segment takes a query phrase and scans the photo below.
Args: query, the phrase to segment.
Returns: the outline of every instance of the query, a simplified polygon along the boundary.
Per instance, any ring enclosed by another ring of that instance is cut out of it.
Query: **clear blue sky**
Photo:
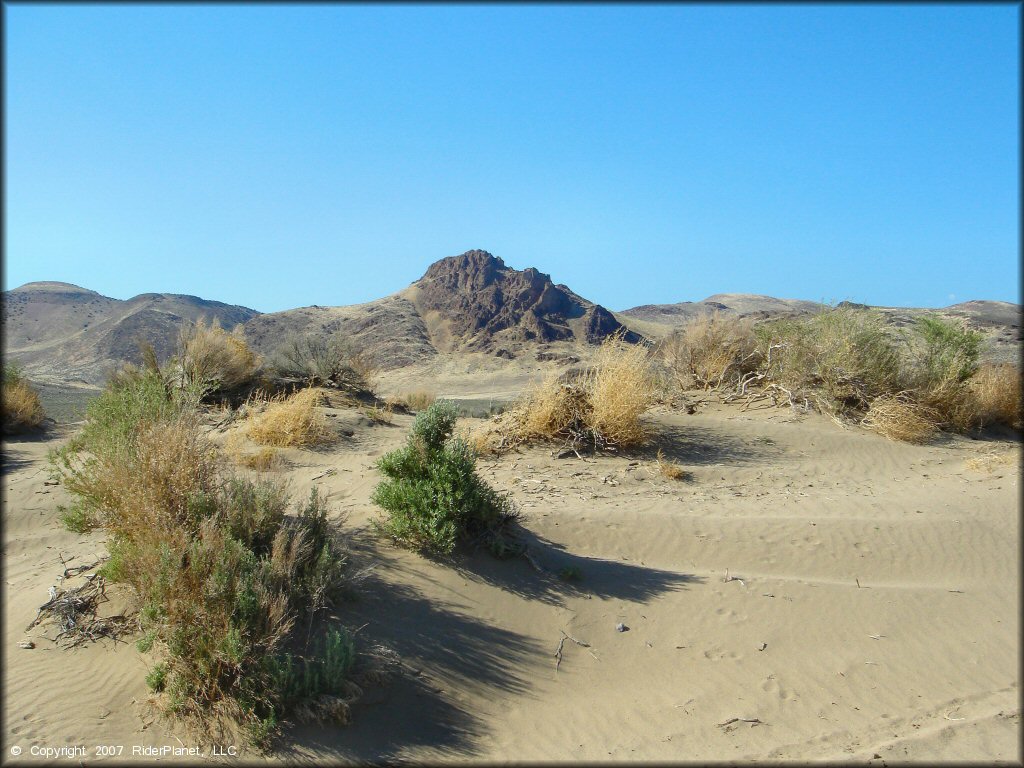
[[[120,299],[151,291],[195,294],[264,311],[363,302],[401,290],[437,259],[482,247],[519,269],[534,266],[588,298],[618,311],[639,304],[697,300],[721,291],[890,305],[937,306],[978,298],[1019,301],[1019,7],[1015,5],[592,5],[67,6],[6,4],[5,289],[36,280],[66,280]]]

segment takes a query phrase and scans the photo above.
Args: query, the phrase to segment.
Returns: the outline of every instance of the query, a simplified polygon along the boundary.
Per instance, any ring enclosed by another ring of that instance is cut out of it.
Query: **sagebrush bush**
[[[3,433],[9,435],[39,428],[45,418],[45,412],[37,392],[31,387],[17,367],[5,364],[2,369],[2,382],[0,382],[0,403],[3,413]]]
[[[306,334],[291,336],[278,349],[273,360],[274,367],[281,375],[305,379],[316,385],[330,384],[355,392],[370,392],[379,367],[371,354],[339,336],[323,336]]]
[[[181,402],[156,374],[149,370],[115,382],[90,406],[84,430],[63,451],[52,454],[54,469],[76,501],[65,522],[79,529],[100,526],[108,532],[110,556],[101,571],[106,578],[128,584],[138,596],[142,636],[137,647],[160,658],[146,679],[168,711],[210,728],[221,717],[246,726],[253,740],[263,743],[275,734],[281,719],[288,710],[322,708],[318,696],[348,704],[354,691],[341,680],[353,656],[350,641],[338,628],[322,643],[310,632],[319,632],[312,619],[343,590],[347,559],[336,529],[328,522],[326,504],[315,491],[289,515],[290,499],[284,485],[266,480],[253,481],[230,474],[200,429],[194,403]],[[299,650],[308,646],[329,654],[323,658]],[[298,688],[282,669],[303,681]]]
[[[259,444],[278,447],[305,447],[329,442],[333,434],[329,428],[325,417],[319,407],[324,395],[316,388],[307,388],[295,392],[287,397],[279,396],[272,397],[265,409],[250,416],[247,431],[248,438]]]
[[[681,328],[675,330],[660,344],[661,356],[681,388],[688,389],[694,385],[706,390],[736,383],[742,375],[755,369],[758,362],[758,349],[752,320],[716,311],[692,319]]]
[[[822,410],[838,415],[864,413],[876,397],[901,390],[902,357],[897,341],[886,327],[884,317],[876,312],[838,306],[805,318],[787,318],[766,322],[755,327],[761,361],[758,370],[762,382],[779,385],[796,397],[812,399]]]
[[[417,416],[406,445],[381,457],[376,464],[385,478],[374,489],[371,499],[388,514],[378,525],[382,531],[404,546],[436,554],[450,554],[460,540],[477,540],[494,547],[501,547],[503,527],[517,516],[512,500],[494,490],[475,473],[475,457],[464,440],[451,438],[457,416],[456,408],[449,402],[437,402]]]
[[[222,329],[216,319],[206,324],[201,318],[194,325],[183,328],[179,335],[177,356],[183,387],[199,387],[209,394],[217,394],[233,391],[253,381],[259,367],[259,360],[246,342],[240,324],[230,334]]]

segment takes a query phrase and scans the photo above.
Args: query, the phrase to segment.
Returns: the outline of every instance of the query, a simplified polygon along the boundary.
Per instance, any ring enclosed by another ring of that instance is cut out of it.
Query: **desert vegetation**
[[[727,401],[769,398],[775,403],[818,410],[839,420],[858,423],[890,438],[922,443],[942,429],[961,431],[997,423],[1020,427],[1020,373],[1012,366],[979,366],[980,334],[938,316],[924,316],[908,330],[893,329],[877,312],[851,307],[834,307],[808,317],[781,318],[754,325],[739,319],[710,315],[701,317],[674,333],[660,347],[661,358],[682,388],[718,389]]]
[[[370,352],[359,349],[340,336],[308,335],[290,337],[278,350],[273,360],[273,366],[280,376],[302,379],[316,386],[333,386],[355,392],[371,392],[379,367]]]
[[[418,415],[405,445],[381,457],[376,464],[384,478],[374,490],[371,500],[385,511],[386,517],[378,523],[379,530],[403,546],[434,554],[449,555],[460,541],[487,545],[498,556],[513,554],[514,548],[504,534],[505,527],[518,516],[510,497],[498,493],[475,473],[475,455],[464,440],[452,437],[458,412],[450,402],[436,402]]]
[[[176,366],[180,374],[182,387],[203,387],[204,394],[215,395],[233,392],[250,383],[255,379],[259,366],[259,359],[246,343],[240,324],[230,334],[222,329],[218,321],[214,320],[207,323],[200,319],[194,325],[183,328],[178,339]]]
[[[340,628],[316,620],[344,589],[347,559],[340,533],[328,522],[326,502],[313,491],[306,500],[293,506],[284,484],[233,475],[200,427],[197,408],[199,390],[169,388],[157,371],[138,371],[117,377],[90,406],[83,430],[62,449],[51,453],[52,469],[75,501],[61,512],[64,525],[78,532],[101,527],[108,535],[109,558],[97,577],[128,586],[138,605],[139,650],[153,655],[155,664],[146,678],[163,710],[207,729],[241,724],[254,744],[267,745],[287,714],[348,721],[348,704],[359,692],[347,679],[354,657],[352,639]]]
[[[559,441],[574,450],[586,447],[613,450],[641,445],[649,437],[641,416],[654,404],[658,393],[655,372],[650,352],[645,346],[625,344],[619,336],[606,338],[598,351],[593,365],[571,376],[551,376],[532,388],[508,410],[468,437],[478,452],[501,452],[530,441]]]
[[[393,403],[404,407],[413,412],[419,412],[426,409],[437,400],[436,394],[432,392],[424,390],[418,390],[410,392],[404,393],[394,398]]]
[[[277,395],[267,398],[254,398],[249,401],[246,433],[250,439],[261,445],[279,447],[307,447],[329,442],[333,435],[322,413],[318,408],[322,401],[323,393],[314,387],[295,391],[290,395]]]
[[[5,435],[15,434],[40,427],[46,415],[37,392],[27,381],[16,366],[4,365],[2,369],[2,379],[0,393],[2,397],[3,423],[3,431]]]

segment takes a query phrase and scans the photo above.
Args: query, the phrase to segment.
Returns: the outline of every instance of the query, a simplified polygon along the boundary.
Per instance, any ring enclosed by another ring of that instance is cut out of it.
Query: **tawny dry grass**
[[[253,451],[248,449],[246,445],[248,441],[242,431],[235,431],[227,439],[224,444],[224,453],[237,464],[263,473],[279,467],[284,463],[275,447],[263,447]]]
[[[329,441],[332,435],[323,413],[318,409],[323,394],[317,389],[309,388],[294,393],[286,398],[276,397],[271,399],[265,410],[252,416],[246,432],[250,439],[259,444],[280,447],[301,447],[322,444]]]
[[[1003,453],[990,452],[978,457],[970,459],[965,462],[966,467],[974,471],[985,472],[993,472],[1001,468],[1020,465],[1020,449],[1001,452]]]
[[[627,448],[642,444],[647,438],[647,431],[640,417],[656,400],[657,388],[649,351],[644,347],[624,344],[618,338],[609,338],[599,349],[593,366],[572,381],[553,375],[533,387],[509,410],[468,435],[469,444],[479,453],[499,453],[529,441],[560,441],[572,447]]]
[[[393,424],[393,405],[386,402],[383,406],[377,405],[367,408],[365,412],[368,418],[375,423],[386,424]]]
[[[895,395],[882,395],[873,400],[861,424],[865,427],[888,438],[916,444],[924,443],[936,433],[939,419],[934,410],[913,400],[903,392]]]
[[[4,380],[2,389],[3,430],[5,434],[13,434],[26,430],[38,428],[46,417],[38,394],[24,379],[16,378],[11,381]]]
[[[245,341],[240,325],[231,333],[224,331],[216,320],[206,324],[201,318],[193,327],[183,329],[179,337],[179,360],[185,382],[191,384],[204,383],[216,390],[231,390],[244,384],[252,379],[259,364],[258,358]]]
[[[1014,364],[987,364],[981,366],[969,381],[969,388],[976,418],[981,426],[992,424],[1005,424],[1020,430],[1024,425],[1024,413],[1022,413],[1022,374]]]
[[[406,393],[398,397],[398,402],[402,403],[411,410],[417,412],[424,410],[436,401],[436,394],[433,392],[422,390]]]
[[[656,459],[656,467],[660,474],[670,480],[683,480],[687,475],[686,470],[676,463],[669,460],[664,457],[663,452],[659,449]]]
[[[654,404],[656,389],[648,348],[638,345],[625,345],[614,339],[601,344],[595,364],[588,373],[588,381],[586,385],[593,408],[590,425],[594,432],[616,446],[627,447],[643,444],[647,437],[647,431],[639,417]]]

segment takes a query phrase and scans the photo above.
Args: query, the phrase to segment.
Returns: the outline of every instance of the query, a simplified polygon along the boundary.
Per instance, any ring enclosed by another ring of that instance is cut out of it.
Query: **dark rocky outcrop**
[[[608,310],[580,297],[563,285],[553,285],[550,276],[531,267],[520,271],[507,267],[502,260],[483,250],[471,250],[460,255],[446,258],[432,264],[421,279],[415,283],[417,307],[422,314],[432,313],[443,320],[450,346],[471,349],[491,349],[499,339],[503,342],[528,342],[579,341],[593,344],[621,330],[632,343],[640,338],[623,327]]]

